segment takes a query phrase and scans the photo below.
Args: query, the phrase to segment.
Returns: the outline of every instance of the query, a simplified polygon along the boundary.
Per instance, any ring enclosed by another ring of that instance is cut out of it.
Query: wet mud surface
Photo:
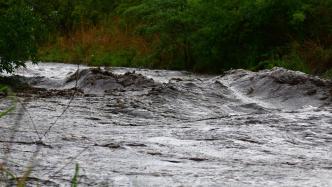
[[[36,149],[39,150],[32,173],[29,179],[29,185],[54,186],[69,186],[77,162],[80,167],[80,186],[314,186],[332,186],[332,133],[331,82],[301,73],[278,68],[257,72],[238,70],[229,71],[222,76],[195,75],[185,72],[120,68],[100,69],[72,65],[40,63],[38,67],[30,64],[27,69],[17,71],[20,82],[27,83],[28,87],[17,92],[19,101],[15,111],[0,119],[0,155],[11,170],[21,174],[26,170]],[[0,107],[8,106],[9,101],[4,100]]]

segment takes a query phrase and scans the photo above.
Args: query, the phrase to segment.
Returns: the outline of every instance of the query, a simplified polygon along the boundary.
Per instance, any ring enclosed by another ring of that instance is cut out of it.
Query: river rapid
[[[222,75],[196,75],[187,72],[122,68],[99,68],[56,63],[41,63],[35,66],[29,63],[26,68],[17,70],[17,80],[28,84],[31,88],[17,93],[18,99],[16,110],[0,119],[0,153],[1,159],[13,173],[23,174],[30,165],[34,165],[27,186],[70,186],[70,182],[75,172],[75,164],[79,163],[79,186],[108,186],[141,187],[178,186],[176,187],[208,186],[332,186],[332,109],[331,104],[332,82],[301,73],[278,68],[256,72],[241,70],[231,70]],[[11,102],[3,100],[0,107],[5,108]]]

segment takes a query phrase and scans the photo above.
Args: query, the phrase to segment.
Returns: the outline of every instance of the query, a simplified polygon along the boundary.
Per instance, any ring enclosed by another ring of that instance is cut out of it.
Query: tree
[[[21,66],[25,66],[25,61],[30,60],[35,61],[35,56],[37,52],[37,44],[40,39],[42,34],[41,29],[40,21],[34,14],[33,9],[26,4],[22,1],[9,0],[1,0],[0,3],[0,72],[6,72],[11,73],[17,68]]]
[[[142,0],[139,4],[135,4],[127,9],[124,14],[127,18],[128,22],[135,22],[139,33],[147,38],[154,39],[153,46],[155,50],[151,57],[155,58],[153,60],[157,67],[177,69],[191,69],[195,60],[192,57],[191,49],[192,45],[190,41],[190,37],[192,33],[193,27],[195,27],[195,20],[190,11],[191,9],[191,3],[186,0]]]

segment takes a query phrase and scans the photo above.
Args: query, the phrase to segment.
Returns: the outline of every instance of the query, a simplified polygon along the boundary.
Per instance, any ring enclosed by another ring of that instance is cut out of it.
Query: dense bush
[[[0,72],[6,71],[7,72],[12,72],[16,68],[20,66],[24,66],[25,60],[34,60],[35,55],[37,51],[37,43],[40,38],[41,34],[41,26],[39,23],[39,19],[35,17],[33,12],[31,8],[21,1],[7,0],[1,0],[0,3]]]
[[[182,69],[204,72],[218,72],[233,68],[246,68],[255,70],[277,66],[281,66],[291,69],[320,74],[332,68],[332,0],[201,0],[57,0],[52,1],[32,0],[25,0],[37,15],[41,17],[49,32],[48,41],[39,47],[39,59],[44,60],[78,62],[91,64],[139,66],[159,68]],[[23,14],[24,20],[20,25],[32,25],[31,11],[23,7],[15,10],[22,12],[14,15]],[[19,35],[30,45],[34,45],[33,41],[27,39],[27,35],[33,35],[30,29],[23,29]],[[27,50],[35,50],[34,46],[25,45]],[[16,32],[8,32],[9,28],[4,28],[2,34]],[[1,45],[7,44],[11,41],[3,41]],[[18,22],[4,18],[11,23]],[[0,50],[8,49],[7,45]],[[5,58],[4,52],[0,54]],[[6,23],[0,25],[11,25]],[[6,53],[9,57],[11,53]]]
[[[221,70],[233,68],[265,68],[261,65],[269,61],[268,65],[282,65],[289,68],[306,71],[308,65],[313,71],[322,72],[326,67],[332,68],[331,49],[332,5],[330,0],[290,0],[286,1],[264,0],[221,0],[217,1],[211,0],[175,0],[166,2],[161,0],[143,0],[140,4],[130,7],[125,13],[130,15],[129,20],[136,18],[137,27],[145,34],[156,34],[159,40],[155,52],[162,64],[169,64],[173,66],[201,71]],[[316,46],[313,50],[320,54],[308,51],[308,42]]]

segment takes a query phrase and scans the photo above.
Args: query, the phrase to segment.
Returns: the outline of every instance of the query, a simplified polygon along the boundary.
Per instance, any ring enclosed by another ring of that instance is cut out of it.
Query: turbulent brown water
[[[280,68],[258,72],[239,70],[230,71],[221,76],[212,76],[196,75],[185,72],[120,68],[106,69],[95,69],[82,66],[78,71],[76,65],[49,63],[42,63],[37,66],[29,64],[27,68],[18,71],[19,80],[27,83],[34,88],[18,94],[21,102],[17,104],[17,109],[0,120],[0,132],[1,158],[14,173],[22,174],[30,164],[34,151],[39,149],[32,172],[29,178],[29,185],[54,186],[69,186],[77,162],[80,166],[78,186],[228,186],[332,186],[332,112],[331,103],[332,83],[303,73],[290,71]],[[2,109],[10,104],[6,100],[1,103]],[[16,133],[13,139],[10,138],[14,130]],[[7,147],[10,147],[10,154],[6,154]]]

